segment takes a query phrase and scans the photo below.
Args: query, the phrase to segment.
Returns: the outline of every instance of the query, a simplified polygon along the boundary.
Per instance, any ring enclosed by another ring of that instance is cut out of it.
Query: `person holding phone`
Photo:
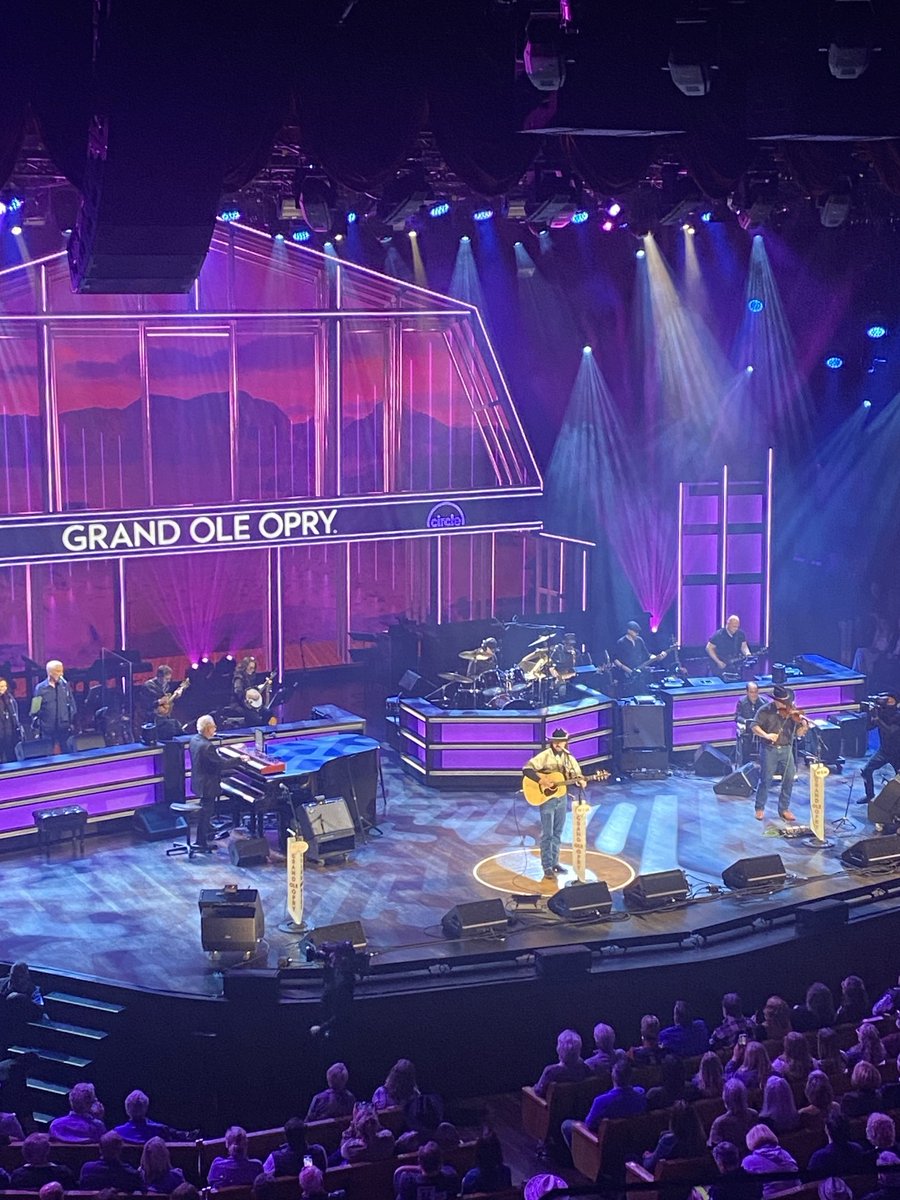
[[[285,1142],[269,1154],[263,1164],[263,1171],[268,1175],[278,1177],[292,1175],[298,1175],[305,1165],[317,1167],[323,1172],[327,1169],[327,1153],[320,1144],[307,1144],[306,1129],[303,1119],[293,1116],[284,1125]]]

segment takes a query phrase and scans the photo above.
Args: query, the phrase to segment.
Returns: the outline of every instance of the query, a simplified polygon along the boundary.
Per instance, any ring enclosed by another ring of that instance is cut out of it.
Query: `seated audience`
[[[840,1097],[841,1112],[849,1118],[866,1116],[882,1107],[882,1101],[878,1093],[881,1082],[881,1077],[878,1068],[867,1062],[861,1061],[854,1066],[850,1077],[851,1088]]]
[[[775,1132],[766,1125],[760,1124],[751,1128],[746,1137],[749,1154],[742,1160],[743,1169],[752,1174],[764,1175],[771,1174],[796,1174],[799,1169],[795,1160],[779,1143]],[[790,1188],[790,1182],[783,1179],[763,1183],[763,1200],[767,1200]]]
[[[186,1182],[179,1185],[172,1193],[171,1200],[200,1200],[200,1195],[199,1191],[195,1185],[189,1182]]]
[[[859,976],[850,975],[841,982],[841,998],[836,1014],[836,1024],[858,1024],[870,1015],[871,1009],[867,990],[863,981]]]
[[[412,1098],[404,1108],[405,1131],[396,1139],[395,1153],[402,1154],[415,1152],[428,1141],[435,1141],[443,1152],[460,1144],[459,1134],[454,1125],[443,1120],[443,1102],[439,1096],[432,1094],[423,1094]]]
[[[774,1075],[767,1080],[763,1094],[763,1102],[759,1116],[760,1122],[767,1125],[779,1136],[796,1130],[801,1126],[802,1121],[797,1110],[791,1086],[784,1078]]]
[[[861,1200],[900,1200],[900,1156],[891,1152],[883,1152],[878,1156],[877,1163],[878,1170],[877,1179],[878,1187],[864,1196]]]
[[[526,1181],[523,1191],[523,1200],[539,1200],[551,1191],[566,1188],[566,1182],[558,1176],[548,1173],[539,1173]]]
[[[174,1129],[167,1125],[153,1121],[148,1118],[149,1100],[145,1093],[139,1090],[134,1090],[125,1098],[124,1106],[128,1121],[121,1125],[115,1127],[115,1131],[128,1143],[145,1143],[152,1137],[157,1137],[167,1141],[189,1140],[187,1132]]]
[[[414,1168],[402,1168],[395,1175],[395,1193],[397,1200],[443,1200],[459,1195],[460,1185],[458,1174],[452,1166],[445,1165],[440,1147],[434,1142],[428,1142],[418,1150],[418,1166]]]
[[[102,1111],[96,1096],[94,1085],[88,1082],[81,1082],[74,1085],[68,1095],[70,1111],[66,1116],[60,1117],[51,1122],[49,1130],[51,1136],[54,1140],[68,1142],[99,1142],[106,1129],[104,1124],[97,1114]]]
[[[888,1114],[881,1112],[874,1112],[867,1117],[866,1128],[867,1151],[874,1166],[879,1154],[886,1151],[897,1152],[895,1122]]]
[[[303,1168],[299,1174],[300,1200],[343,1200],[347,1193],[342,1189],[330,1192],[326,1189],[323,1172],[317,1166],[311,1165]]]
[[[566,1029],[559,1034],[556,1045],[558,1061],[544,1068],[538,1081],[534,1086],[534,1090],[539,1097],[545,1097],[551,1083],[577,1083],[590,1076],[591,1070],[581,1057],[582,1039],[576,1031]]]
[[[662,1049],[668,1054],[686,1057],[702,1054],[709,1047],[709,1031],[703,1019],[693,1019],[688,1003],[679,999],[674,1005],[673,1024],[660,1032],[659,1042]]]
[[[264,1162],[262,1169],[265,1174],[278,1177],[299,1174],[304,1164],[304,1158],[308,1156],[314,1165],[324,1172],[327,1168],[327,1155],[323,1147],[318,1144],[307,1145],[305,1122],[300,1118],[292,1117],[284,1125],[285,1142],[275,1150],[270,1153]]]
[[[900,977],[898,977],[898,984],[889,988],[875,1003],[872,1008],[872,1016],[880,1016],[894,1014],[900,1010]]]
[[[806,1038],[802,1033],[792,1032],[785,1035],[782,1053],[772,1063],[772,1072],[791,1081],[803,1081],[807,1079],[810,1072],[816,1068],[816,1064],[811,1056]]]
[[[893,1083],[885,1084],[881,1087],[882,1107],[889,1110],[900,1109],[900,1082]],[[900,1078],[900,1056],[898,1056],[897,1062],[898,1078]]]
[[[818,1030],[816,1056],[820,1069],[832,1078],[838,1078],[847,1074],[846,1064],[839,1048],[839,1040],[835,1031],[828,1027]]]
[[[732,1079],[725,1082],[722,1095],[725,1111],[713,1121],[707,1141],[708,1146],[713,1148],[720,1142],[727,1141],[738,1147],[745,1146],[747,1133],[759,1121],[759,1114],[749,1106],[747,1089],[739,1079]]]
[[[646,1111],[646,1097],[642,1088],[631,1085],[632,1067],[630,1060],[623,1058],[615,1063],[612,1069],[612,1085],[611,1089],[595,1097],[584,1123],[590,1131],[596,1132],[601,1121],[605,1119],[638,1115]],[[571,1145],[572,1127],[575,1122],[568,1120],[562,1123],[562,1134],[567,1143]]]
[[[371,1102],[375,1109],[381,1110],[394,1107],[403,1108],[412,1097],[420,1094],[417,1084],[415,1065],[409,1059],[400,1059],[391,1068],[383,1085],[376,1089]]]
[[[67,1166],[52,1162],[50,1158],[51,1141],[48,1134],[36,1131],[25,1138],[22,1147],[23,1163],[12,1172],[10,1179],[11,1187],[22,1190],[39,1190],[45,1183],[58,1182],[66,1189],[74,1188],[76,1181],[73,1171]]]
[[[786,1035],[792,1031],[791,1012],[790,1007],[784,999],[778,996],[770,996],[758,1018],[758,1027],[756,1034],[757,1040],[767,1040],[783,1042]]]
[[[376,1110],[369,1104],[357,1103],[349,1126],[344,1132],[340,1148],[341,1158],[346,1162],[369,1161],[378,1161],[392,1157],[394,1150],[394,1137],[391,1131],[382,1127]]]
[[[616,1048],[615,1043],[616,1037],[615,1030],[610,1025],[603,1023],[598,1023],[593,1028],[594,1050],[593,1054],[584,1060],[592,1073],[601,1074],[611,1069],[614,1064],[625,1056],[623,1050]]]
[[[833,1113],[825,1119],[825,1129],[827,1144],[813,1152],[808,1163],[808,1172],[816,1178],[837,1175],[851,1175],[865,1169],[865,1152],[859,1144],[851,1139],[851,1128],[849,1120],[839,1113]]]
[[[97,1191],[108,1188],[124,1193],[140,1192],[144,1190],[144,1181],[139,1170],[123,1161],[122,1156],[125,1143],[119,1134],[112,1130],[101,1135],[99,1142],[101,1156],[99,1160],[86,1161],[82,1166],[77,1186],[82,1190]]]
[[[821,1180],[817,1188],[818,1200],[853,1200],[853,1193],[847,1182],[837,1176],[832,1176]]]
[[[14,1140],[21,1140],[25,1137],[20,1121],[14,1112],[0,1112],[0,1139]],[[4,1143],[0,1140],[0,1144]]]
[[[823,1072],[819,1070],[812,1070],[808,1076],[804,1090],[807,1104],[799,1110],[799,1115],[806,1121],[824,1121],[831,1113],[840,1113],[840,1108],[834,1099],[834,1091],[829,1077]]]
[[[741,1164],[741,1151],[731,1142],[721,1141],[712,1149],[713,1157],[719,1172],[719,1178],[708,1186],[709,1200],[761,1200],[762,1192],[762,1182],[759,1177],[746,1172]]]
[[[693,1078],[691,1085],[693,1099],[708,1099],[721,1098],[725,1079],[725,1075],[721,1060],[713,1051],[708,1051],[701,1057],[697,1074]]]
[[[143,1181],[145,1191],[168,1196],[185,1181],[181,1169],[172,1167],[169,1149],[161,1136],[153,1136],[145,1142],[140,1162],[140,1174]]]
[[[885,1052],[877,1029],[873,1024],[864,1023],[857,1029],[857,1044],[844,1051],[844,1058],[848,1068],[852,1070],[856,1063],[863,1061],[870,1063],[876,1067],[880,1067],[885,1061]]]
[[[484,1193],[496,1191],[511,1187],[511,1170],[504,1164],[502,1147],[498,1137],[493,1131],[483,1131],[475,1144],[475,1166],[468,1171],[462,1179],[461,1194]]]
[[[714,1030],[709,1040],[709,1048],[715,1050],[733,1047],[741,1034],[747,1034],[748,1038],[753,1036],[754,1026],[752,1019],[744,1015],[742,1002],[740,997],[737,993],[729,992],[722,997],[722,1010],[723,1020]]]
[[[65,1192],[62,1184],[55,1181],[42,1185],[38,1193],[39,1200],[64,1200]],[[98,1193],[97,1200],[102,1196],[108,1196],[110,1190],[108,1189],[104,1192]]]
[[[264,1171],[259,1159],[248,1157],[248,1136],[246,1130],[239,1126],[232,1126],[226,1131],[225,1140],[226,1155],[215,1158],[210,1166],[207,1179],[208,1185],[212,1188],[221,1188],[235,1186],[250,1186],[258,1175]]]
[[[768,1052],[761,1042],[752,1040],[745,1043],[739,1040],[734,1046],[731,1057],[725,1065],[725,1078],[736,1078],[749,1090],[762,1089],[772,1072],[772,1067]]]
[[[814,982],[807,990],[804,1004],[795,1006],[792,1012],[792,1022],[794,1030],[805,1032],[817,1030],[824,1027],[833,1027],[835,1023],[835,1009],[833,996],[830,990],[824,983]]]
[[[685,1075],[683,1059],[673,1055],[667,1055],[660,1068],[660,1082],[646,1092],[646,1107],[649,1112],[665,1108],[670,1108],[677,1100],[685,1098]]]
[[[663,1053],[659,1045],[660,1023],[658,1016],[648,1014],[642,1017],[640,1029],[641,1039],[639,1044],[630,1048],[628,1054],[634,1063],[638,1065],[655,1065],[661,1061]]]
[[[668,1130],[661,1134],[653,1151],[646,1151],[643,1156],[643,1166],[649,1171],[654,1171],[658,1163],[664,1160],[694,1158],[704,1155],[706,1151],[704,1131],[696,1111],[685,1100],[677,1100],[672,1108]]]
[[[2,1008],[0,1015],[0,1025],[5,1033],[15,1032],[26,1029],[29,1022],[41,1020],[44,1014],[44,1004],[37,981],[31,976],[28,965],[23,960],[12,964],[9,974],[0,981],[0,1004]]]
[[[337,1062],[328,1067],[326,1074],[327,1088],[312,1097],[306,1117],[307,1122],[351,1116],[356,1098],[348,1089],[349,1073],[345,1063]]]

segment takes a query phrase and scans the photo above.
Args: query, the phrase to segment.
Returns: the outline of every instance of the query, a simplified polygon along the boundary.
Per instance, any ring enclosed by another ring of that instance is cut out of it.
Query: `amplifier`
[[[669,764],[668,751],[664,748],[642,749],[622,748],[617,755],[617,769],[625,773],[640,774],[647,778],[650,772],[666,772]]]
[[[245,953],[253,953],[264,934],[264,916],[258,890],[254,889],[235,889],[229,890],[204,889],[200,892],[199,903],[201,930],[201,944],[204,951],[231,951]]]

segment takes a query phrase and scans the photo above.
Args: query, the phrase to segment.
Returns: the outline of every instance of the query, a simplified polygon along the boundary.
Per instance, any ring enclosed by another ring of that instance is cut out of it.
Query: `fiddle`
[[[797,724],[806,723],[808,719],[804,711],[792,703],[784,702],[780,702],[776,700],[775,703],[779,714],[787,719],[793,720]]]

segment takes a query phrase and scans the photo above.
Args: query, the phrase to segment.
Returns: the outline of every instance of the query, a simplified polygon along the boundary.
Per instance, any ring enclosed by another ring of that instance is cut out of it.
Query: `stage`
[[[534,848],[539,814],[510,790],[436,791],[406,776],[395,753],[383,750],[385,790],[377,805],[378,827],[346,863],[326,867],[310,865],[305,874],[305,918],[312,928],[356,920],[363,922],[373,975],[446,961],[483,962],[528,954],[538,947],[587,943],[593,946],[667,940],[685,954],[698,930],[796,907],[800,903],[864,887],[870,878],[841,865],[841,849],[875,833],[853,801],[863,794],[855,761],[826,782],[827,825],[843,815],[849,794],[852,827],[830,835],[833,846],[817,850],[778,835],[773,795],[766,823],[754,820],[752,801],[716,797],[712,780],[677,771],[664,780],[596,783],[589,789],[589,869],[618,889],[634,875],[682,867],[696,899],[669,912],[637,916],[624,913],[620,891],[615,891],[612,918],[587,925],[560,920],[547,911],[545,902],[557,885],[543,882]],[[252,966],[298,965],[298,939],[277,929],[285,914],[285,862],[274,850],[269,864],[241,869],[230,864],[223,841],[209,858],[166,857],[167,842],[140,843],[130,831],[88,837],[83,858],[66,845],[55,849],[48,865],[34,848],[4,854],[5,897],[2,932],[7,959],[25,958],[37,969],[79,975],[114,985],[209,996],[221,994],[223,965],[200,950],[199,890],[233,883],[259,889],[266,921],[266,946]],[[504,939],[442,938],[440,918],[459,901],[501,897],[513,921]],[[751,899],[708,891],[722,888],[721,871],[739,858],[780,853],[789,876],[785,888]],[[792,805],[800,824],[808,820],[808,777],[800,771]],[[538,895],[540,900],[517,905],[509,893]],[[503,869],[491,871],[484,863],[499,861]]]

